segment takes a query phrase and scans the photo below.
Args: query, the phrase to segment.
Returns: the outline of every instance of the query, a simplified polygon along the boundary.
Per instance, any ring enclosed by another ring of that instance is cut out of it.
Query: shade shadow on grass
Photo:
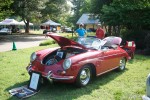
[[[132,59],[128,60],[129,65],[130,64],[133,64],[134,62],[141,61],[146,61],[150,59],[150,56],[147,56],[136,54],[134,58],[135,59]]]
[[[90,95],[92,92],[93,91],[100,88],[104,85],[105,85],[113,80],[117,77],[121,75],[124,72],[120,72],[112,71],[108,73],[107,73],[93,79],[86,87],[80,88],[75,87],[73,84],[59,83],[58,82],[56,83],[51,84],[51,83],[44,85],[41,86],[40,92],[33,96],[27,99],[30,100],[70,100],[79,98],[81,96],[86,95]],[[27,81],[22,83],[16,84],[12,85],[14,86],[9,87],[6,89],[7,91],[13,88],[15,88],[19,86],[22,86],[29,83]],[[14,97],[11,97],[7,100],[15,100],[18,98]]]
[[[7,91],[8,91],[15,88],[27,85],[29,82],[30,81],[25,81],[21,83],[17,83],[12,86],[9,87],[4,90]],[[17,100],[18,98],[14,96],[13,96],[8,99],[9,100]]]

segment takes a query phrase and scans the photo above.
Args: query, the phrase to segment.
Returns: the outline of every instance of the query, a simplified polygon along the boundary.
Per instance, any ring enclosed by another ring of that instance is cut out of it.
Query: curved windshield
[[[80,44],[84,45],[85,47],[93,49],[97,49],[97,50],[101,48],[102,45],[104,45],[103,41],[97,38],[93,37],[81,37],[79,38],[78,38],[77,42]]]

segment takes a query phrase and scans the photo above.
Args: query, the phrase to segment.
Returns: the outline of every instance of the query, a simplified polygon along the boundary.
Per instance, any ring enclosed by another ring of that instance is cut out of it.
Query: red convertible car
[[[134,55],[135,45],[133,41],[129,42],[122,46],[120,46],[120,44],[122,40],[120,37],[109,37],[105,38],[102,40],[93,37],[79,38],[77,42],[74,41],[64,37],[55,34],[48,34],[48,36],[55,40],[58,44],[61,47],[51,48],[47,49],[38,51],[33,53],[32,54],[30,58],[30,63],[27,68],[29,74],[31,75],[32,72],[36,72],[41,73],[42,77],[42,79],[46,79],[52,81],[57,81],[71,83],[75,83],[78,87],[86,86],[94,76],[98,76],[105,73],[115,69],[122,71],[125,69],[126,63],[127,60],[133,58]]]

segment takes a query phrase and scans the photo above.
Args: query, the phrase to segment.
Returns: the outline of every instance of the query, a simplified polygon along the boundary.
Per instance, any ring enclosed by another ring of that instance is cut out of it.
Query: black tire
[[[78,74],[76,79],[75,84],[77,87],[81,87],[85,86],[90,82],[92,75],[92,70],[90,66],[88,65],[86,65],[82,68],[81,68]]]
[[[125,58],[121,58],[120,61],[120,62],[119,66],[117,70],[120,71],[124,71],[126,66],[126,59]]]

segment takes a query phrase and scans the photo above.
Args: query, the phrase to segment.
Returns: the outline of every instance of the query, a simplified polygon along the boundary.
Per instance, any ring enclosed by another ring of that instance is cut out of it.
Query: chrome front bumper
[[[55,80],[70,80],[74,79],[74,76],[64,76],[54,75],[50,70],[47,75],[48,76],[42,76],[45,77],[50,81]]]
[[[46,75],[46,73],[41,75],[43,76],[42,77],[46,78],[50,81],[55,80],[70,80],[74,79],[74,76],[70,76],[56,75],[51,72],[53,71],[49,71]],[[28,73],[31,74],[32,72],[32,68],[30,64],[27,68]]]

